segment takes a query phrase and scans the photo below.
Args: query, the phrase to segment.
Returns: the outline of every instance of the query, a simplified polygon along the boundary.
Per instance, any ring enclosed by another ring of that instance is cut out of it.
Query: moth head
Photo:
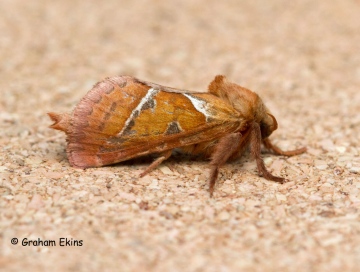
[[[260,123],[261,134],[263,139],[269,137],[272,133],[274,131],[278,128],[278,124],[276,119],[271,113],[267,112],[264,116]]]

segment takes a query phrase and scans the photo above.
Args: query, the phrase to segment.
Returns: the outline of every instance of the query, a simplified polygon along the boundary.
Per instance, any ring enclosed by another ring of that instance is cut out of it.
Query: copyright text
[[[37,239],[33,239],[23,238],[21,241],[21,245],[24,246],[28,246],[53,247],[57,246],[68,247],[74,247],[83,246],[83,240],[79,240],[71,238],[60,238],[57,240],[43,240],[39,238]],[[12,238],[11,240],[11,244],[16,245],[20,241],[16,238]]]

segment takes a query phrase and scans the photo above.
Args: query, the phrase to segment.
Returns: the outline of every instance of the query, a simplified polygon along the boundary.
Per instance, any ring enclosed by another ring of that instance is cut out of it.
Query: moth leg
[[[162,152],[160,157],[159,157],[148,166],[140,175],[140,177],[142,177],[144,176],[161,164],[164,161],[170,157],[172,153],[172,150],[167,150],[169,151]]]
[[[280,149],[280,148],[275,145],[272,144],[269,138],[265,138],[267,139],[263,139],[263,143],[264,145],[267,149],[272,151],[277,155],[291,156],[298,155],[303,153],[307,150],[306,147],[301,148],[289,151],[284,151]]]
[[[239,142],[239,144],[235,152],[231,155],[229,159],[232,160],[233,160],[240,157],[244,152],[246,148],[249,144],[250,137],[250,129],[249,129],[242,133],[242,136]]]
[[[210,197],[214,196],[213,195],[215,183],[219,172],[219,167],[225,163],[234,153],[239,150],[239,146],[241,142],[242,135],[239,131],[239,133],[233,133],[226,136],[220,139],[218,143],[215,147],[213,154],[211,155],[210,170],[210,176],[209,180],[210,182],[209,187]]]
[[[261,132],[259,124],[255,122],[254,121],[251,125],[250,130],[251,128],[250,137],[250,150],[252,155],[255,159],[257,164],[257,167],[259,172],[265,179],[273,181],[282,183],[285,182],[285,179],[280,177],[273,176],[266,168],[263,160],[261,157],[261,143],[262,141],[261,136]]]
[[[279,155],[288,156],[292,156],[301,154],[305,152],[306,152],[307,148],[305,147],[304,147],[297,149],[288,151],[284,151],[275,145],[272,144],[269,138],[267,138],[263,140],[263,143],[266,148],[274,152],[274,154]]]

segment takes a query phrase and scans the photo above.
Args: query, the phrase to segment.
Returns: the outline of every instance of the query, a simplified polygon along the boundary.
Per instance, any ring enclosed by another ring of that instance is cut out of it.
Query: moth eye
[[[262,138],[267,138],[272,132],[272,131],[269,125],[264,122],[261,122],[260,124],[261,134]]]
[[[274,116],[272,114],[268,113],[267,116],[267,118],[265,118],[260,122],[260,126],[261,130],[262,138],[265,138],[271,135],[272,132],[277,129],[278,125],[276,120]]]
[[[278,128],[278,124],[276,119],[272,114],[268,113],[268,116],[270,116],[273,122],[273,130],[276,130]]]

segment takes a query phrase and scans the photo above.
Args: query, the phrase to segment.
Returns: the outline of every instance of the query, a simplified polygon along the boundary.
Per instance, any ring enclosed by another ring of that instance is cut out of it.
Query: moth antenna
[[[48,115],[54,123],[49,127],[51,128],[63,131],[66,133],[68,133],[70,124],[70,116],[67,114],[60,114],[52,112],[49,112]]]

